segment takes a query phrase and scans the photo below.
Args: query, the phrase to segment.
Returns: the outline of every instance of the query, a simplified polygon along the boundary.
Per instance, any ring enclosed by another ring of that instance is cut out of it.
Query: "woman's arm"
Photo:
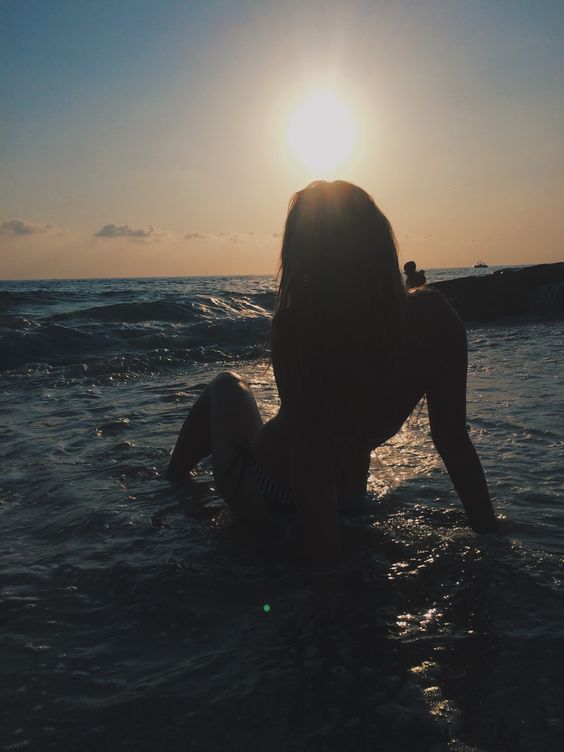
[[[435,443],[460,499],[465,509],[470,526],[477,533],[495,532],[498,528],[498,523],[493,510],[486,481],[480,461],[472,442],[467,433],[459,439],[447,440],[446,444]]]
[[[466,512],[471,527],[476,533],[496,532],[498,524],[495,517],[486,481],[480,461],[467,430],[466,418],[467,341],[464,326],[456,314],[445,301],[441,301],[444,338],[437,349],[436,362],[432,363],[427,392],[428,409],[432,437]]]

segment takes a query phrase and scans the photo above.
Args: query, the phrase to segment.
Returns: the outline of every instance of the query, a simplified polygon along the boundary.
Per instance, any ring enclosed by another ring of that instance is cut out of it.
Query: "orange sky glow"
[[[3,6],[4,64],[0,75],[6,114],[0,145],[4,167],[0,181],[0,278],[11,279],[275,273],[288,200],[293,192],[316,178],[351,180],[366,189],[389,218],[397,235],[402,263],[413,257],[422,268],[470,266],[479,258],[494,266],[562,261],[564,146],[562,136],[562,72],[559,49],[562,15],[558,3],[546,2],[532,8],[509,2],[492,3],[328,2],[155,3],[143,0],[137,4],[78,6],[74,4],[8,3]]]

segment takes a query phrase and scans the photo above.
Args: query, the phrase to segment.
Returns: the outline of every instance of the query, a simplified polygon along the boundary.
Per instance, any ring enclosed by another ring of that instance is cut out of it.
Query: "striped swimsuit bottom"
[[[271,478],[248,452],[246,466],[249,474],[257,488],[264,497],[277,507],[288,509],[295,508],[295,505],[292,492],[289,486],[282,481]],[[355,510],[367,500],[367,494],[363,492],[358,492],[350,494],[339,493],[337,496],[337,505],[339,512],[351,512]]]

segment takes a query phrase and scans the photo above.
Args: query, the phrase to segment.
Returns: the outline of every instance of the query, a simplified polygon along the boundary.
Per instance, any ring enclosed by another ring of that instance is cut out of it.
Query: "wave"
[[[124,382],[137,378],[167,374],[188,372],[191,366],[211,365],[219,363],[232,367],[239,363],[265,360],[266,350],[262,344],[253,344],[240,349],[236,354],[217,347],[202,347],[153,350],[146,353],[116,354],[96,357],[87,357],[72,363],[47,364],[40,362],[28,362],[6,371],[3,375],[11,380],[23,378],[28,379],[39,379],[44,386],[78,383],[86,381],[91,385]]]
[[[185,321],[151,322],[139,327],[136,310],[132,326],[122,318],[116,323],[102,317],[94,323],[70,325],[51,320],[32,329],[4,329],[0,334],[0,371],[9,371],[33,364],[56,366],[75,366],[85,364],[98,370],[105,370],[108,361],[113,360],[108,367],[111,372],[122,369],[126,374],[131,370],[144,372],[186,365],[190,362],[215,362],[222,359],[230,360],[259,357],[267,340],[270,323],[269,315],[202,320],[191,323],[187,312]]]
[[[264,357],[265,349],[262,344],[255,344],[241,348],[235,353],[216,347],[198,347],[183,349],[163,349],[150,352],[102,358],[87,359],[81,366],[80,372],[73,366],[66,368],[65,380],[87,378],[89,383],[104,383],[110,378],[113,382],[127,381],[133,378],[164,373],[180,372],[195,364],[229,363],[256,360]]]
[[[53,305],[61,302],[63,296],[57,289],[49,290],[42,288],[19,291],[0,290],[0,306],[5,307],[16,306],[28,304],[35,305]],[[81,297],[80,293],[71,291],[65,291],[64,296],[65,299],[71,298],[75,299]]]
[[[266,291],[249,295],[249,298],[259,305],[268,310],[273,310],[275,305],[276,295],[275,291]]]
[[[55,314],[50,317],[51,321],[85,320],[130,323],[153,322],[167,322],[190,323],[205,319],[221,318],[245,315],[263,315],[273,307],[275,294],[266,292],[253,295],[225,294],[216,296],[204,295],[195,295],[196,300],[157,299],[149,301],[119,302],[83,308],[79,308]]]
[[[36,321],[24,317],[20,315],[9,315],[0,308],[0,329],[4,328],[7,329],[21,330],[31,328],[39,325]]]
[[[59,364],[71,358],[76,359],[84,356],[102,344],[94,333],[86,332],[55,324],[50,324],[31,331],[5,331],[0,334],[0,370],[5,371],[14,369],[29,363]]]
[[[132,323],[155,321],[174,322],[189,322],[198,319],[202,314],[201,306],[189,302],[183,303],[162,300],[150,302],[127,302],[91,307],[52,315],[51,320],[67,320],[72,319],[79,320],[106,321]]]

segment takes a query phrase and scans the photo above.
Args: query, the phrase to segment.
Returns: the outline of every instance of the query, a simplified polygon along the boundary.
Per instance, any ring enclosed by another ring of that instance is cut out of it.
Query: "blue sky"
[[[330,86],[342,96],[359,122],[359,138],[355,153],[336,176],[355,181],[370,191],[390,219],[400,240],[402,256],[414,256],[422,266],[466,265],[483,256],[492,263],[530,263],[562,259],[562,57],[563,5],[555,2],[296,2],[235,2],[15,0],[0,2],[2,61],[0,68],[2,175],[0,189],[0,276],[103,276],[151,274],[258,273],[273,271],[288,197],[314,177],[291,155],[286,138],[287,121],[302,99],[318,87]],[[30,232],[15,232],[14,219],[24,223]],[[99,234],[106,225],[123,229]]]

